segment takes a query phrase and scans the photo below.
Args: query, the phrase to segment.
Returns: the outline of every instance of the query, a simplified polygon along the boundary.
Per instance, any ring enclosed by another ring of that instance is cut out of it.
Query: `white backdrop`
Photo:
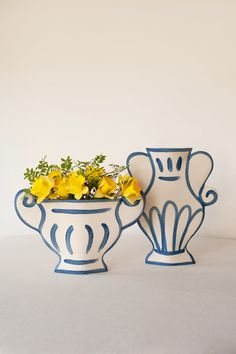
[[[109,162],[124,163],[129,152],[142,150],[146,147],[181,147],[192,146],[195,150],[202,149],[211,153],[215,161],[215,170],[209,183],[219,191],[219,203],[207,209],[207,217],[199,234],[220,237],[235,237],[236,221],[234,212],[236,168],[235,164],[236,64],[236,23],[235,18],[236,2],[224,0],[213,1],[177,0],[114,1],[46,0],[37,1],[27,0],[0,0],[0,88],[1,208],[0,235],[8,235],[33,233],[16,219],[13,207],[13,197],[17,190],[26,186],[23,177],[24,168],[33,166],[46,153],[50,160],[58,160],[61,156],[70,154],[79,159],[88,159],[101,151],[109,156]]]

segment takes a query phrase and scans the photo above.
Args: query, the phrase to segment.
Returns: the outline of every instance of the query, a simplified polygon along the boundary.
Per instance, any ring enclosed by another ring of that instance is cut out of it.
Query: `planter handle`
[[[16,195],[14,200],[14,204],[17,215],[22,222],[27,226],[36,231],[40,233],[45,220],[45,211],[44,207],[40,204],[36,204],[36,198],[30,194],[26,194],[24,190],[20,190]]]
[[[152,185],[152,184],[154,177],[154,167],[151,159],[149,154],[141,152],[134,152],[129,155],[127,159],[126,164],[128,168],[128,171],[131,176],[139,176],[139,179],[138,179],[141,189],[145,194],[146,195],[149,191]],[[145,170],[145,175],[141,172]]]
[[[217,201],[218,197],[217,191],[209,186],[206,186],[206,182],[211,174],[212,170],[213,170],[214,164],[213,160],[210,154],[204,151],[198,151],[191,154],[189,159],[187,173],[187,180],[189,187],[192,192],[200,202],[203,207],[208,206],[213,204]],[[201,167],[199,170],[199,165]]]
[[[145,197],[143,193],[141,193],[141,199],[136,201],[134,204],[129,203],[124,197],[121,198],[116,208],[115,214],[118,222],[121,227],[122,231],[138,221],[144,210],[145,204]]]

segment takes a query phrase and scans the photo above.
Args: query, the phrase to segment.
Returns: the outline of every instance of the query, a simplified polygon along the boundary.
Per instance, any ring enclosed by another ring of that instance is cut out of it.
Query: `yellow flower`
[[[114,193],[116,190],[117,186],[116,182],[109,177],[106,176],[101,178],[98,184],[98,188],[95,194],[95,198],[106,198],[113,199],[114,197]]]
[[[123,176],[121,176],[120,174],[118,183],[121,191],[122,196],[124,197],[133,205],[136,200],[140,199],[141,194],[141,190],[135,177],[131,177],[127,174]]]
[[[53,194],[52,192],[49,196],[48,195],[49,199],[54,199],[61,198],[66,199],[69,197],[69,193],[67,185],[67,181],[66,177],[62,177],[62,173],[61,170],[55,170],[51,172],[50,172],[48,176],[49,178],[53,178],[54,179],[54,183]]]
[[[65,199],[69,197],[69,193],[67,179],[66,177],[57,177],[55,181],[55,185],[54,189],[56,193],[57,193],[59,197],[61,197]]]
[[[56,177],[54,181],[54,183],[53,194],[52,192],[49,196],[49,199],[58,199],[56,198],[67,199],[69,196],[68,185],[66,177]]]
[[[67,185],[68,183],[68,191],[69,193],[74,195],[75,199],[81,199],[83,195],[88,193],[89,190],[87,186],[84,186],[85,181],[85,177],[84,177],[81,175],[79,175],[75,172],[71,172],[68,176]]]
[[[61,177],[61,170],[53,170],[55,171],[51,171],[48,175],[49,178]]]
[[[54,183],[53,179],[47,176],[39,176],[34,182],[31,188],[30,192],[34,195],[38,197],[37,200],[37,204],[41,203],[50,193],[54,185]]]
[[[87,166],[85,172],[85,177],[89,179],[94,179],[98,178],[105,172],[104,168],[95,168],[92,166]]]

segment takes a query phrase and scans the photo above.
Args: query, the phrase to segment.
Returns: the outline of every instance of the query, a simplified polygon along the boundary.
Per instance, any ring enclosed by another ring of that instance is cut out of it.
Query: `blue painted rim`
[[[190,152],[192,151],[192,147],[188,147],[186,148],[146,148],[146,151],[149,152]]]
[[[91,270],[77,271],[70,270],[56,269],[53,271],[56,273],[72,274],[77,275],[83,275],[97,273],[101,273],[109,271],[107,267],[104,268],[95,269]]]
[[[112,199],[104,198],[100,198],[98,199],[85,199],[79,200],[71,199],[47,199],[43,200],[41,204],[44,203],[54,203],[52,202],[59,203],[85,203],[108,202],[118,203],[121,198]],[[32,196],[34,197],[33,194]]]
[[[153,252],[157,253],[154,249],[150,252],[148,254],[145,259],[145,263],[148,264],[164,266],[172,266],[189,265],[196,264],[196,262],[194,258],[191,253],[190,253],[186,247],[185,247],[184,251],[186,251],[190,257],[191,260],[189,260],[185,262],[172,263],[168,262],[161,262],[149,261],[148,258]],[[170,254],[166,254],[167,255],[165,256],[170,256]],[[164,254],[162,254],[162,255],[166,255]]]

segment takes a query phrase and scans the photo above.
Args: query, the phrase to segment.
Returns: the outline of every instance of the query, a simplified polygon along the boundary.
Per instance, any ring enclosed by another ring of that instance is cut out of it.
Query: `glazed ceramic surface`
[[[200,227],[204,219],[206,206],[211,205],[217,201],[217,193],[213,190],[205,187],[205,183],[212,171],[213,167],[213,161],[211,157],[208,153],[202,151],[191,153],[192,148],[147,148],[147,153],[139,152],[132,153],[128,158],[127,163],[129,166],[129,173],[137,177],[140,183],[146,197],[146,203],[144,211],[138,222],[139,226],[143,232],[148,238],[152,245],[152,251],[146,256],[146,263],[162,265],[179,265],[195,263],[194,259],[187,249],[187,246],[190,240]]]
[[[15,198],[15,206],[16,212],[21,221],[31,228],[39,232],[44,242],[50,250],[57,254],[59,258],[59,262],[55,268],[55,272],[84,274],[107,271],[107,267],[103,259],[104,255],[111,249],[118,240],[121,234],[122,230],[136,222],[143,211],[144,205],[143,200],[137,201],[133,206],[123,199],[115,200],[94,199],[96,200],[69,200],[65,201],[59,200],[47,200],[37,206],[34,196],[28,195],[26,197],[23,191],[19,191]]]

